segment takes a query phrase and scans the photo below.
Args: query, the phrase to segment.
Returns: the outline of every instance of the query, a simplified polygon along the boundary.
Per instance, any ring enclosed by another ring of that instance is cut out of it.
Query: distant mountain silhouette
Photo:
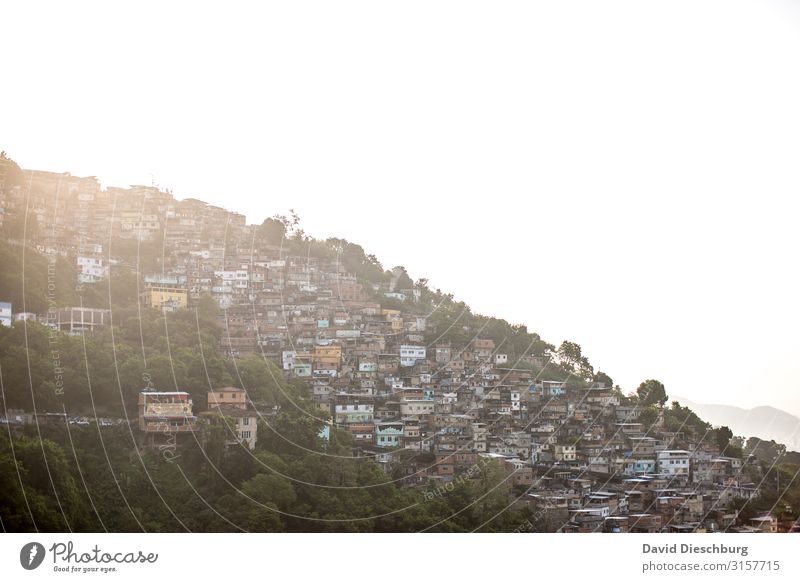
[[[748,438],[753,436],[766,440],[773,440],[786,445],[788,450],[800,450],[800,418],[782,410],[769,406],[761,406],[750,409],[745,409],[734,406],[718,404],[701,404],[680,396],[672,396],[670,399],[690,408],[704,420],[716,426],[727,425],[735,435]]]

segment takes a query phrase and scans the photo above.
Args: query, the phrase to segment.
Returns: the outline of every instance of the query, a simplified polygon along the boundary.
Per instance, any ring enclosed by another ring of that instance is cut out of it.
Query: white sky
[[[797,260],[800,171],[800,4],[796,1],[721,1],[385,2],[280,2],[257,9],[230,2],[169,4],[165,2],[25,2],[4,2],[0,15],[0,146],[24,167],[99,176],[106,185],[156,182],[181,197],[194,196],[247,214],[250,223],[294,207],[312,236],[342,236],[377,254],[388,268],[399,263],[483,312],[525,324],[551,342],[577,340],[594,363],[628,390],[649,376],[663,380],[669,391],[698,401],[750,406],[769,403],[800,415],[800,355]]]

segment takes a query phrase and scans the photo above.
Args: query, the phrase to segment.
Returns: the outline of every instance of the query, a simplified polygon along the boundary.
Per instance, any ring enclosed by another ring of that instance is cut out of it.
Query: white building
[[[294,370],[297,355],[297,351],[282,351],[282,366],[283,370]]]
[[[400,402],[400,412],[402,416],[420,416],[434,413],[435,403],[431,400],[404,400]]]
[[[13,321],[37,321],[38,319],[37,314],[30,312],[19,312],[14,314],[13,315]]]
[[[554,446],[554,457],[556,461],[567,462],[571,462],[576,460],[576,445],[560,444]]]
[[[665,474],[671,476],[679,476],[684,475],[688,477],[690,465],[690,453],[685,450],[664,450],[657,452],[657,469],[660,474]]]
[[[101,257],[84,255],[77,257],[77,263],[78,279],[80,283],[93,283],[108,277],[109,273],[109,267]]]
[[[249,272],[245,269],[240,269],[236,270],[219,270],[214,272],[214,277],[220,281],[221,287],[236,288],[243,289],[248,287],[249,277]]]
[[[374,406],[371,404],[343,404],[335,406],[334,417],[336,424],[367,423],[372,422],[374,417]]]
[[[8,302],[0,302],[0,324],[7,327],[11,327],[12,323],[12,304]]]
[[[414,366],[418,360],[426,360],[426,349],[424,346],[410,345],[400,345],[400,362],[401,366]]]

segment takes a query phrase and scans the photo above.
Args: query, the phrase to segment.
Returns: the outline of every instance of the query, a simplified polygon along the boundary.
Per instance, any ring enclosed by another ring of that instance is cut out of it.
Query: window
[[[251,437],[251,431],[243,431],[242,434],[242,438],[245,439],[250,439]]]

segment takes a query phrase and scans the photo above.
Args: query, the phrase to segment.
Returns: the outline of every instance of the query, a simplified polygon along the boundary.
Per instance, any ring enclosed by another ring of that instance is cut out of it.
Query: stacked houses
[[[28,204],[38,216],[38,249],[74,258],[82,281],[93,281],[126,264],[106,248],[111,236],[140,241],[161,240],[166,250],[158,272],[143,273],[141,303],[150,308],[174,312],[209,296],[220,306],[221,350],[231,358],[256,353],[270,359],[288,377],[306,381],[315,407],[329,416],[331,425],[352,434],[353,454],[372,458],[389,473],[401,472],[408,487],[444,484],[474,474],[487,458],[504,466],[510,504],[528,506],[538,518],[536,528],[549,531],[582,532],[707,531],[730,528],[737,516],[728,509],[736,500],[758,498],[753,460],[728,457],[704,436],[689,430],[667,431],[660,419],[646,426],[618,389],[599,383],[573,382],[551,378],[550,353],[509,354],[495,341],[478,333],[459,343],[442,339],[448,330],[434,324],[419,304],[419,288],[398,288],[397,279],[374,284],[344,270],[340,260],[290,254],[259,239],[258,226],[247,225],[244,216],[192,199],[176,200],[167,192],[147,186],[101,189],[95,179],[25,170],[32,192],[6,192],[7,213]],[[186,394],[154,393],[142,396],[142,431],[193,431],[194,421]],[[238,388],[222,388],[209,394],[209,411],[236,419],[236,441],[254,448],[256,415]],[[55,323],[70,330],[103,323],[105,314],[69,311]],[[765,520],[738,526],[742,531],[764,531],[775,526],[769,515]]]

